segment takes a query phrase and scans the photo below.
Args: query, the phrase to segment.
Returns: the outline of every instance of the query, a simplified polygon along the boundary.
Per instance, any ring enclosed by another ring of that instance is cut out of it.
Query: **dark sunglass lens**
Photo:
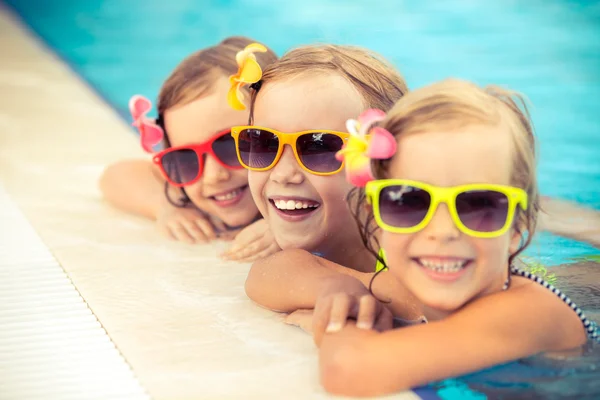
[[[238,138],[238,149],[243,163],[250,168],[265,168],[269,166],[274,162],[279,148],[279,141],[276,135],[270,132],[263,130],[250,128],[241,131]]]
[[[380,194],[379,201],[379,207],[381,218],[383,222],[393,227],[406,228],[414,227],[423,221],[429,210],[431,203],[431,197],[429,193],[422,189],[406,185],[394,185],[383,188]]]
[[[170,179],[177,184],[185,184],[195,180],[199,173],[199,160],[195,151],[190,149],[181,149],[179,150],[175,150],[164,154],[161,160],[162,168]]]
[[[344,143],[342,138],[333,134],[325,133],[312,133],[300,136],[297,140],[297,151],[302,164],[311,171],[323,173],[332,172],[336,171],[340,168],[342,163],[335,158],[335,154],[341,149]]]
[[[236,152],[234,140],[230,133],[217,138],[212,145],[212,149],[216,157],[218,157],[220,161],[226,165],[233,167],[241,166],[240,165]]]
[[[483,190],[481,191],[470,191],[459,194],[456,199],[456,207],[458,215],[462,223],[468,228],[474,231],[481,232],[492,232],[500,230],[506,222],[508,211],[508,199],[506,195],[502,193],[494,191]]]

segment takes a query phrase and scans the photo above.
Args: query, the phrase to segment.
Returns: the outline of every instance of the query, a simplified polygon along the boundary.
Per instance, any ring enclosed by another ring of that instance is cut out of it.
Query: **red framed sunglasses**
[[[172,185],[176,187],[181,187],[192,184],[198,181],[202,175],[204,167],[206,155],[209,154],[222,166],[229,169],[239,169],[243,168],[240,164],[237,156],[235,142],[231,134],[231,130],[227,129],[217,133],[207,141],[202,143],[168,148],[156,154],[153,158],[153,162],[158,165],[165,179]]]

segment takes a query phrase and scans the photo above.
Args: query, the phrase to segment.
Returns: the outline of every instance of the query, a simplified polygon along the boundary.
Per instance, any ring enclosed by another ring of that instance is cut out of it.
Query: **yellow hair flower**
[[[371,169],[371,159],[387,159],[393,156],[396,151],[396,140],[388,131],[380,127],[371,127],[376,123],[383,120],[386,114],[382,110],[370,109],[362,113],[357,120],[351,119],[347,121],[347,129],[350,134],[350,137],[341,150],[337,152],[336,157],[339,161],[344,161],[347,179],[352,184],[358,187],[364,187],[367,182],[374,179]]]
[[[267,48],[259,43],[252,43],[236,54],[236,61],[238,65],[238,71],[235,75],[229,76],[231,87],[228,93],[227,99],[230,106],[236,110],[242,110],[246,109],[244,102],[244,95],[241,89],[243,85],[255,83],[261,79],[262,75],[262,70],[253,53],[260,52],[267,52]]]

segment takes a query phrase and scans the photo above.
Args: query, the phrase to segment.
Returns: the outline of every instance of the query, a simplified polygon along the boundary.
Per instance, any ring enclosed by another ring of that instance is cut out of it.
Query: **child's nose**
[[[286,145],[280,158],[276,165],[271,169],[270,179],[275,182],[282,184],[299,184],[303,182],[304,178],[303,172],[294,155],[293,151],[289,145]]]
[[[424,232],[430,240],[451,241],[456,239],[460,236],[460,231],[454,222],[447,206],[445,203],[439,203],[431,220],[424,229]]]
[[[218,183],[229,180],[231,176],[231,171],[223,166],[210,155],[206,155],[204,162],[204,169],[202,177],[204,182],[210,184]]]

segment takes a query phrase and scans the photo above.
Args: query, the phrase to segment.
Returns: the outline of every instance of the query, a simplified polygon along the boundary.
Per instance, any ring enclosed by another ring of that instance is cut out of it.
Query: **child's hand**
[[[325,333],[331,333],[339,331],[343,328],[349,318],[356,319],[356,326],[360,329],[374,329],[380,331],[392,329],[393,325],[393,317],[389,309],[369,293],[366,287],[363,293],[353,293],[341,292],[333,293],[323,296],[318,299],[314,310],[312,323],[311,327],[315,342],[319,346]]]
[[[300,309],[289,314],[286,318],[285,322],[288,324],[300,327],[304,331],[312,335],[313,333],[312,327],[314,311],[312,310],[308,310]]]
[[[197,243],[204,243],[217,238],[217,231],[225,229],[225,225],[219,221],[211,221],[199,209],[186,207],[182,208],[176,207],[171,204],[165,199],[158,213],[156,218],[159,229],[163,234],[170,238],[192,244]]]
[[[225,252],[221,254],[222,259],[233,260],[241,262],[252,262],[267,256],[281,250],[275,241],[273,236],[266,221],[262,219],[242,229],[235,238],[232,246]]]

